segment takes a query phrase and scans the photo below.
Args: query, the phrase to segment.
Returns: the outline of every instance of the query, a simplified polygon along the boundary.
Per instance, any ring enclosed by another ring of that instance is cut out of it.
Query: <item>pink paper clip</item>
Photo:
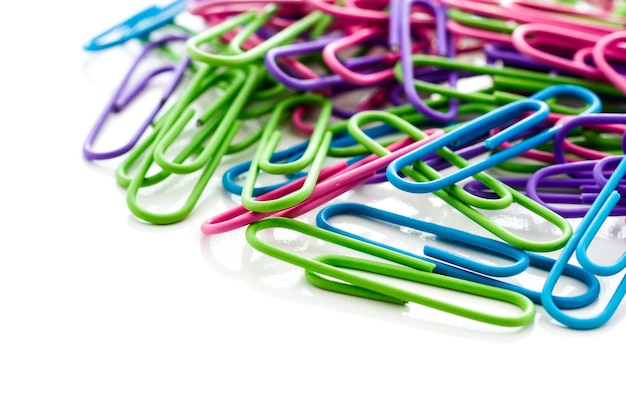
[[[365,27],[355,31],[349,35],[338,39],[331,42],[323,48],[322,55],[325,63],[332,71],[351,83],[364,86],[378,84],[394,79],[394,65],[400,58],[400,53],[390,52],[384,55],[384,59],[385,69],[371,73],[361,73],[352,70],[342,63],[338,56],[339,52],[353,47],[356,45],[361,45],[372,39],[385,39],[386,33],[384,29],[377,27]],[[414,50],[425,49],[428,45],[428,41],[424,39],[419,44],[414,46]]]
[[[597,67],[589,65],[580,59],[574,59],[578,50],[594,46],[602,38],[597,35],[577,30],[540,23],[519,25],[513,32],[512,39],[513,44],[518,51],[536,60],[567,71],[579,74],[590,79],[604,80],[605,76]],[[569,52],[570,58],[561,56],[565,52]],[[543,47],[549,50],[539,49]],[[533,39],[532,44],[529,39]]]
[[[607,59],[612,51],[613,55],[622,59],[623,61],[626,56],[626,49],[621,48],[617,52],[618,44],[626,41],[626,31],[617,31],[607,35],[598,40],[592,50],[592,54],[594,62],[602,74],[621,91],[626,95],[626,79],[624,74],[621,74],[614,69]]]
[[[309,198],[302,202],[289,208],[274,212],[252,212],[241,205],[220,214],[204,222],[201,227],[202,233],[208,235],[223,233],[243,227],[267,217],[297,217],[339,196],[361,184],[374,176],[376,172],[384,168],[394,159],[420,147],[443,135],[443,129],[431,129],[424,132],[429,136],[416,142],[411,138],[404,139],[391,145],[387,148],[390,153],[381,157],[373,154],[350,166],[344,161],[323,169],[320,173],[319,180]],[[258,197],[258,200],[277,198],[287,194],[300,187],[305,178],[301,178]]]

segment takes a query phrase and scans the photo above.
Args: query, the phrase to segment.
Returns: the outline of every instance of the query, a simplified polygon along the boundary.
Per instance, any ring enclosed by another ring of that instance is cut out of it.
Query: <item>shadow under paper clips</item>
[[[457,316],[412,303],[402,306],[389,304],[326,291],[313,286],[306,281],[303,270],[260,253],[247,244],[244,236],[245,230],[241,229],[230,232],[201,238],[201,251],[209,266],[209,270],[216,272],[208,277],[212,279],[225,277],[245,284],[262,294],[283,300],[318,307],[328,310],[406,326],[416,331],[420,330],[455,336],[475,340],[483,340],[499,343],[514,343],[529,336],[532,331],[532,325],[521,328],[510,328],[491,325]]]

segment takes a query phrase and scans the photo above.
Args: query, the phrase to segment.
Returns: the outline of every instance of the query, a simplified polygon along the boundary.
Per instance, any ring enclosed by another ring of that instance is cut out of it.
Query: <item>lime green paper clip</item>
[[[211,119],[211,123],[206,124],[212,127],[208,130],[211,135],[209,144],[202,148],[202,143],[193,143],[195,140],[176,157],[173,162],[182,166],[185,157],[191,156],[195,150],[201,151],[201,156],[206,154],[207,158],[202,165],[196,182],[186,200],[181,207],[170,212],[152,212],[140,205],[138,199],[139,190],[146,185],[146,177],[155,161],[155,151],[169,130],[180,131],[193,114],[191,108],[186,108],[183,115],[174,121],[176,115],[173,111],[166,113],[167,120],[155,130],[156,134],[151,135],[150,139],[136,149],[144,154],[134,153],[129,156],[130,164],[136,163],[142,155],[144,159],[139,163],[135,173],[128,186],[126,197],[128,206],[132,213],[139,218],[154,224],[172,224],[183,220],[189,215],[199,200],[206,186],[227,152],[242,123],[237,118],[241,110],[251,95],[259,80],[259,69],[255,66],[249,66],[245,72],[245,80],[230,105],[220,117]],[[160,181],[173,172],[163,169],[164,175],[160,175]],[[130,168],[129,164],[124,164],[123,171]],[[118,178],[124,177],[120,172]],[[207,137],[200,135],[200,139]],[[207,148],[212,152],[205,152]],[[174,122],[168,125],[167,121]]]
[[[432,272],[434,264],[410,256],[287,218],[268,218],[252,224],[246,230],[246,239],[253,248],[265,254],[305,269],[307,278],[314,284],[326,289],[362,297],[399,304],[411,302],[477,321],[500,326],[517,327],[528,325],[533,321],[535,313],[535,305],[528,297],[512,291],[450,277]],[[387,262],[336,255],[314,258],[305,258],[261,240],[257,234],[263,230],[272,229],[287,229],[382,259]],[[429,285],[504,302],[518,307],[522,312],[517,315],[500,315],[477,310],[437,299],[406,289],[371,278],[369,273]],[[358,271],[367,272],[369,275],[357,274]],[[322,277],[331,277],[335,281],[329,281]]]
[[[286,98],[276,106],[264,129],[259,146],[251,163],[241,195],[242,205],[249,210],[259,212],[273,212],[291,207],[305,200],[312,192],[320,173],[333,135],[327,130],[332,110],[332,102],[324,97],[313,94],[306,94]],[[282,134],[277,129],[286,112],[289,108],[313,104],[321,106],[320,113],[314,131],[309,138],[307,147],[298,159],[287,162],[274,162],[272,158],[282,138]],[[271,174],[284,175],[293,174],[303,170],[309,166],[308,173],[302,187],[288,194],[272,200],[257,200],[253,198],[254,189],[260,172]]]
[[[239,67],[262,60],[265,54],[272,48],[291,42],[299,35],[319,23],[324,15],[321,11],[314,11],[279,32],[265,41],[249,50],[244,51],[242,47],[245,40],[277,12],[278,6],[274,4],[269,4],[258,13],[254,11],[242,13],[191,37],[186,44],[186,51],[192,59],[208,64],[220,66]],[[216,41],[221,36],[230,32],[240,26],[244,27],[229,43],[226,54],[218,54],[209,52],[203,49],[202,45]]]

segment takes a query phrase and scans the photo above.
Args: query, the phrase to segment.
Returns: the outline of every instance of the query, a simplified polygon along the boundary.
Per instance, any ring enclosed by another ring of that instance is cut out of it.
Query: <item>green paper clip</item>
[[[277,46],[289,43],[302,33],[317,24],[324,15],[321,11],[314,11],[279,32],[267,40],[247,51],[243,50],[242,43],[277,12],[278,6],[274,4],[269,4],[259,12],[248,12],[239,14],[192,37],[186,43],[186,51],[192,59],[211,65],[234,67],[239,67],[262,60],[267,51]],[[244,27],[232,40],[227,47],[226,54],[211,53],[202,49],[202,45],[213,41],[240,26]]]
[[[242,206],[251,211],[262,212],[270,212],[277,211],[291,207],[305,200],[312,192],[324,163],[332,135],[327,129],[332,110],[332,102],[324,97],[313,94],[306,94],[286,98],[278,104],[264,128],[260,142],[247,174],[241,195]],[[287,162],[273,162],[272,158],[282,138],[282,134],[277,129],[280,122],[288,109],[306,104],[320,105],[321,109],[313,132],[308,140],[308,144],[305,150],[298,159]],[[309,167],[305,181],[299,189],[273,200],[258,200],[253,198],[254,189],[260,172],[271,174],[284,175],[293,174],[303,170]]]
[[[154,161],[154,150],[158,145],[160,139],[165,135],[162,125],[158,131],[159,135],[154,135],[152,141],[139,147],[146,150],[133,178],[129,183],[126,196],[127,204],[132,213],[139,218],[154,224],[170,224],[178,222],[186,218],[196,205],[209,181],[216,170],[241,126],[241,122],[237,118],[240,109],[244,106],[258,82],[260,72],[256,66],[249,66],[247,70],[245,80],[238,93],[222,118],[216,119],[211,145],[212,152],[209,160],[205,162],[201,173],[187,199],[180,208],[171,212],[159,213],[151,212],[140,206],[137,200],[139,189],[145,186],[145,178]],[[178,131],[187,121],[186,117],[180,117],[171,128]],[[183,163],[180,153],[174,161]],[[187,147],[185,151],[190,153],[195,149],[191,147]],[[131,158],[138,159],[137,155],[133,154]],[[196,150],[200,149],[196,143]]]
[[[318,284],[327,289],[353,295],[399,304],[411,302],[470,319],[499,326],[516,327],[528,325],[533,321],[535,313],[535,305],[530,299],[516,292],[433,273],[434,264],[410,256],[287,218],[266,218],[247,227],[245,235],[248,242],[255,249],[267,255],[305,269],[307,278],[313,283]],[[430,297],[359,274],[345,270],[350,269],[429,285],[512,304],[522,311],[516,316],[500,315],[484,312]],[[338,255],[334,255],[309,259],[262,241],[258,236],[259,231],[272,228],[279,228],[291,230],[326,242],[336,244],[387,261],[383,262]],[[331,277],[339,281],[330,283],[321,276]]]

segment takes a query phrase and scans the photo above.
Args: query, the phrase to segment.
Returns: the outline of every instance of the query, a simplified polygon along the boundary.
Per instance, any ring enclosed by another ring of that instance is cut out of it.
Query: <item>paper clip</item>
[[[102,113],[99,117],[83,143],[83,153],[86,159],[91,160],[110,159],[121,155],[129,151],[137,142],[162,108],[182,78],[191,60],[185,55],[177,65],[163,65],[151,71],[135,86],[127,94],[123,95],[135,71],[145,57],[157,47],[164,44],[175,41],[186,41],[188,37],[184,36],[170,35],[149,43],[144,48],[125,76]],[[161,95],[160,99],[152,109],[133,136],[123,145],[110,151],[98,152],[93,149],[94,144],[107,119],[113,114],[122,111],[145,89],[152,78],[166,72],[172,72],[172,80]]]
[[[219,24],[209,28],[205,31],[191,37],[186,44],[187,53],[195,60],[211,65],[222,66],[240,66],[263,60],[264,55],[272,48],[292,41],[319,21],[324,15],[318,11],[312,12],[276,34],[262,43],[246,51],[242,50],[242,42],[272,16],[278,9],[277,5],[269,4],[260,13],[254,12],[242,13],[226,20]],[[208,43],[242,25],[246,25],[243,30],[236,35],[228,45],[228,54],[219,54],[207,52],[200,47],[204,44]]]
[[[283,218],[268,218],[252,224],[246,228],[246,239],[251,246],[262,253],[303,268],[306,272],[332,277],[345,283],[344,285],[357,287],[378,295],[378,299],[398,303],[412,302],[470,319],[501,326],[516,327],[531,324],[535,314],[535,307],[531,300],[521,294],[499,288],[454,278],[432,272],[434,265],[425,261],[335,233],[291,219]],[[370,272],[394,278],[412,281],[501,301],[517,306],[521,311],[518,316],[498,315],[472,309],[423,295],[345,270],[345,268]],[[312,259],[302,257],[263,241],[258,235],[264,229],[286,229],[354,250],[387,261],[381,262],[337,255],[323,263],[324,258]]]
[[[137,200],[137,196],[140,188],[145,186],[144,180],[154,161],[154,150],[163,136],[167,134],[166,129],[159,129],[159,137],[155,137],[152,142],[144,145],[145,155],[127,189],[126,199],[128,207],[135,216],[154,224],[171,224],[181,221],[189,215],[200,198],[202,193],[222,159],[234,137],[240,128],[241,122],[236,119],[238,113],[248,99],[259,80],[259,69],[254,66],[249,66],[246,71],[245,81],[227,111],[220,119],[216,119],[216,127],[212,137],[211,146],[212,152],[190,194],[180,208],[171,212],[163,213],[154,213],[140,206]],[[171,127],[173,131],[180,131],[188,120],[186,116],[177,119]],[[174,159],[173,163],[181,163],[182,151],[178,158]],[[187,147],[188,151],[190,148],[193,152],[194,147]],[[133,160],[139,156],[133,155]]]
[[[625,94],[626,94],[626,77],[614,69],[607,59],[607,51],[611,51],[611,47],[617,47],[617,44],[626,40],[626,31],[620,30],[606,35],[599,39],[593,47],[592,51],[593,61],[603,76],[611,82]],[[622,47],[619,54],[622,61],[625,51]]]
[[[317,226],[330,231],[424,260],[436,265],[432,272],[506,289],[520,293],[529,298],[536,304],[540,304],[541,292],[493,277],[511,278],[526,271],[530,266],[549,271],[555,260],[535,254],[526,252],[502,242],[479,236],[460,230],[427,222],[357,203],[335,203],[325,207],[318,212],[316,219]],[[375,221],[395,227],[425,232],[435,235],[436,240],[452,243],[461,248],[466,248],[508,259],[514,262],[506,265],[497,265],[482,263],[461,255],[429,245],[423,247],[423,256],[376,241],[370,240],[359,234],[351,233],[331,224],[331,217],[347,215]],[[577,266],[568,264],[564,270],[565,274],[587,285],[587,292],[579,295],[567,297],[555,296],[555,302],[559,307],[570,309],[586,306],[597,299],[600,288],[599,282],[594,275]]]
[[[517,50],[534,59],[560,69],[579,74],[585,77],[598,80],[604,79],[603,75],[596,67],[588,65],[581,60],[574,59],[575,52],[583,48],[592,46],[599,40],[599,36],[577,30],[560,27],[556,28],[547,24],[533,23],[522,25],[515,29],[512,35],[513,44]],[[528,38],[531,37],[537,41],[537,37],[553,49],[544,51],[529,43]],[[563,56],[568,49],[571,53],[571,57]]]
[[[153,156],[156,163],[165,170],[177,174],[186,174],[194,172],[206,166],[207,162],[214,157],[216,147],[224,133],[231,127],[227,125],[236,119],[248,98],[239,95],[248,76],[258,83],[259,75],[259,68],[251,67],[245,71],[240,69],[230,69],[226,71],[213,72],[210,76],[195,78],[204,85],[199,90],[206,91],[209,87],[217,85],[221,81],[227,81],[224,93],[215,99],[197,118],[196,123],[200,128],[191,142],[197,142],[197,139],[208,143],[192,161],[181,162],[167,158],[168,151],[195,114],[195,110],[190,105],[193,100],[190,94],[197,97],[198,93],[192,84],[187,94],[182,96],[180,100],[175,104],[177,113],[169,116],[163,134],[154,149]],[[213,131],[215,125],[206,121],[213,118],[218,121],[223,117],[229,119],[228,123],[219,121],[217,129]]]
[[[598,231],[620,198],[620,194],[616,189],[619,182],[626,173],[626,158],[618,155],[620,162],[598,196],[563,249],[556,262],[548,275],[546,282],[542,291],[542,304],[551,317],[568,327],[576,329],[593,329],[604,325],[612,316],[619,306],[626,292],[626,281],[623,277],[602,311],[593,317],[573,317],[562,312],[554,302],[552,293],[564,269],[564,266],[575,252],[578,260],[585,269],[598,275],[611,275],[620,271],[626,266],[626,256],[622,255],[613,265],[599,265],[587,256],[587,250]]]
[[[265,55],[264,61],[267,71],[278,81],[287,87],[302,91],[315,90],[341,85],[347,82],[337,74],[331,74],[324,76],[319,76],[311,70],[307,71],[309,77],[297,77],[296,74],[290,74],[281,67],[279,60],[286,56],[310,53],[320,51],[333,40],[340,39],[340,35],[333,34],[312,40],[300,42],[294,44],[278,46],[270,49]]]
[[[607,83],[560,75],[552,75],[540,72],[516,68],[498,67],[487,65],[477,65],[473,63],[446,57],[416,54],[411,57],[413,63],[417,68],[428,67],[451,70],[479,75],[488,75],[492,77],[493,86],[483,91],[463,91],[443,85],[415,79],[413,83],[418,91],[433,94],[438,94],[450,98],[457,98],[466,102],[501,105],[528,98],[518,93],[527,91],[536,92],[560,84],[577,86],[588,89],[599,95],[614,97],[623,97],[623,93],[616,87]],[[552,111],[561,114],[578,114],[581,110],[550,101],[549,105]],[[402,74],[401,67],[396,63],[395,74],[397,79],[402,81]],[[508,88],[518,92],[514,94],[504,90]]]
[[[440,4],[426,0],[409,0],[401,2],[401,6],[397,6],[398,0],[393,0],[395,19],[401,24],[390,29],[390,34],[396,32],[392,39],[398,38],[401,55],[399,64],[401,72],[401,80],[404,87],[404,92],[407,99],[415,108],[419,112],[425,115],[430,119],[440,122],[448,122],[453,120],[456,116],[459,104],[457,100],[452,99],[446,112],[441,112],[425,105],[423,100],[418,94],[413,83],[414,73],[411,45],[411,29],[407,18],[403,20],[400,16],[410,16],[411,6],[415,4],[425,6],[432,11],[435,19],[435,26],[437,54],[441,56],[454,57],[454,49],[451,43],[451,39],[446,28],[446,11]],[[456,88],[457,76],[456,72],[449,72],[447,81],[451,88]],[[395,69],[389,71],[395,74]]]
[[[349,68],[346,64],[342,63],[338,55],[341,51],[352,48],[356,45],[362,45],[372,40],[382,39],[385,32],[382,28],[376,27],[365,27],[354,31],[348,35],[332,41],[325,46],[322,51],[322,57],[326,65],[336,74],[348,82],[356,85],[365,86],[378,84],[392,80],[394,76],[393,64],[401,57],[396,53],[386,53],[381,61],[385,64],[384,68],[378,71],[363,73],[357,72]],[[422,42],[421,48],[426,47],[426,42]]]
[[[311,94],[290,97],[280,102],[265,125],[262,137],[248,172],[241,196],[243,206],[252,211],[276,211],[285,209],[301,202],[310,195],[316,182],[325,159],[332,136],[332,134],[326,130],[331,116],[332,103],[328,100],[321,96]],[[294,106],[301,105],[306,103],[319,105],[321,109],[314,132],[310,137],[302,154],[295,160],[280,163],[273,160],[272,156],[276,150],[282,137],[281,133],[277,129],[278,125],[286,110]],[[302,170],[308,166],[309,170],[301,189],[272,200],[254,200],[253,191],[260,172],[284,175],[294,173]]]
[[[122,44],[132,39],[143,37],[164,26],[172,23],[175,17],[187,9],[187,0],[177,0],[165,6],[150,6],[127,19],[96,36],[86,43],[83,47],[84,50],[91,51],[96,51],[101,50]]]
[[[553,138],[558,130],[558,126],[553,127],[520,142],[514,146],[509,147],[493,154],[488,158],[443,177],[421,183],[411,182],[397,175],[401,169],[450,144],[460,145],[476,139],[493,129],[505,124],[527,112],[533,113],[498,132],[484,141],[485,146],[490,149],[494,149],[504,142],[520,137],[529,129],[543,121],[548,117],[549,109],[543,100],[560,96],[576,97],[585,101],[589,106],[583,113],[601,111],[601,102],[597,96],[589,90],[577,86],[557,85],[543,90],[527,99],[522,100],[503,106],[460,127],[434,142],[391,163],[387,169],[388,180],[398,188],[408,192],[421,193],[433,192],[461,181],[471,176],[484,171],[538,146]]]
[[[626,133],[625,125],[626,123],[626,114],[604,113],[595,113],[591,114],[587,114],[565,119],[556,133],[553,142],[553,151],[556,162],[560,164],[568,162],[565,155],[566,149],[571,151],[572,146],[567,143],[565,139],[568,133],[577,127],[597,125],[601,125],[605,127],[611,125],[620,125],[621,129]],[[586,152],[584,157],[598,159],[596,153],[592,153]]]
[[[583,161],[547,166],[538,170],[528,178],[526,186],[526,195],[564,217],[571,218],[579,218],[584,216],[597,198],[601,188],[604,184],[594,179],[593,172],[601,160]],[[620,205],[614,208],[610,215],[615,216],[626,215],[626,206]],[[554,191],[548,192],[540,192],[541,188],[547,188],[549,187]],[[568,174],[570,178],[560,178],[564,174]],[[570,174],[576,174],[576,178],[572,178]],[[571,191],[577,191],[574,195]]]

